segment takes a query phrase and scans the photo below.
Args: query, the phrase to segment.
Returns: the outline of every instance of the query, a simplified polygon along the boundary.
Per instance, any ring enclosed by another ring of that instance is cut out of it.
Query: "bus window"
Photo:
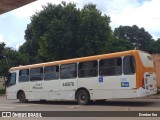
[[[59,66],[48,66],[44,68],[44,80],[54,80],[59,79]]]
[[[99,75],[102,76],[108,76],[121,75],[122,73],[122,58],[114,58],[110,59],[106,59],[100,60],[99,65]]]
[[[135,60],[133,56],[125,56],[123,59],[123,72],[125,75],[134,74],[135,72]]]
[[[25,69],[27,70],[20,70],[19,73],[19,82],[28,82],[29,80],[29,69]]]
[[[75,63],[73,64],[65,64],[60,66],[60,78],[63,79],[76,78],[77,76],[77,64]]]
[[[87,62],[83,62],[79,63],[78,72],[78,76],[79,78],[88,77],[96,77],[98,74],[98,61],[91,61]]]
[[[8,87],[16,84],[16,73],[10,73],[8,77],[7,84],[6,84]]]
[[[32,81],[43,80],[43,68],[34,68],[30,69],[30,81]]]

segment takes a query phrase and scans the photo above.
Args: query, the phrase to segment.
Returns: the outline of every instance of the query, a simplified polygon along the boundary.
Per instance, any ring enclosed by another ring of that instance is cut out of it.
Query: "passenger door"
[[[77,63],[74,63],[70,64],[65,64],[60,66],[60,85],[59,83],[60,87],[60,99],[71,100],[75,99],[75,92],[77,88]]]
[[[44,99],[45,97],[44,91],[43,78],[43,68],[41,67],[39,68],[34,68],[30,69],[30,92],[29,90],[30,94],[30,98],[33,99],[37,99],[35,100],[39,99],[37,100],[41,99]]]
[[[7,84],[6,82],[7,90],[6,88],[7,95],[7,99],[17,99],[17,96],[16,98],[17,95],[16,96],[17,93],[17,88],[16,84],[17,82],[16,78],[17,76],[16,72],[12,72],[14,73],[10,73],[8,77]]]
[[[51,100],[59,99],[59,67],[58,65],[56,66],[48,66],[44,67],[44,94],[46,94],[46,99]]]

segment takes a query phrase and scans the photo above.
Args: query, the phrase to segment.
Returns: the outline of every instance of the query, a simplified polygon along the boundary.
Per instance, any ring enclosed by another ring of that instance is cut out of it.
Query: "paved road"
[[[102,102],[94,102],[89,105],[85,106],[77,105],[77,103],[75,102],[62,102],[48,101],[46,102],[32,101],[28,103],[23,104],[18,102],[18,100],[6,100],[5,97],[0,97],[0,111],[160,111],[160,99],[127,99],[113,100],[109,100],[105,102],[101,103]],[[103,120],[107,120],[105,119],[114,120],[116,119],[121,120],[127,120],[130,118],[126,117],[110,117],[112,118],[107,117],[103,118],[105,117],[55,117],[53,118],[50,117],[46,118],[36,118],[39,120],[82,120],[98,120],[96,119]],[[143,118],[145,117],[135,117],[129,119],[138,120],[144,120],[148,119],[149,120],[157,120],[160,118],[149,117]],[[19,120],[22,118],[0,118],[0,120]],[[34,118],[25,118],[28,120],[37,120]]]

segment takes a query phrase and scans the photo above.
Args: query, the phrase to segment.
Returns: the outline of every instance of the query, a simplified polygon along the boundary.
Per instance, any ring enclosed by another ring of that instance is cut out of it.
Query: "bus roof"
[[[138,50],[131,50],[127,51],[117,52],[114,53],[104,54],[92,56],[84,57],[70,59],[55,61],[42,63],[36,64],[22,66],[16,67],[9,68],[11,69],[9,71],[19,70],[26,69],[41,67],[46,66],[58,65],[65,64],[80,62],[90,61],[93,60],[97,60],[107,58],[113,58],[121,56],[130,55],[136,52],[138,52]]]

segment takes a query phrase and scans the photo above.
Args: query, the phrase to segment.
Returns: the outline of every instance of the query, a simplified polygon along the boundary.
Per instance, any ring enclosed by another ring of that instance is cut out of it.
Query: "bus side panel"
[[[15,86],[10,86],[12,87],[8,87],[7,90],[7,99],[17,99],[17,95],[16,97],[17,94],[17,91],[15,90]]]
[[[17,94],[19,90],[20,90],[24,91],[26,98],[26,99],[30,99],[30,94],[29,90],[30,86],[30,82],[29,81],[27,82],[19,82],[17,85]]]
[[[44,89],[44,84],[43,80],[39,81],[30,81],[30,85],[29,90],[30,94],[29,92],[30,99],[34,100],[38,100],[43,99],[45,98]]]
[[[77,89],[77,78],[73,78],[75,79],[61,79],[60,82],[59,86],[60,88],[60,94],[59,99],[64,100],[62,99],[67,100],[75,100],[75,92]]]
[[[111,76],[105,77],[99,76],[101,77],[84,78],[79,78],[78,83],[78,88],[87,88],[89,90],[91,97],[91,99],[102,99],[119,98],[128,98],[128,94],[129,92],[131,93],[129,97],[129,98],[137,96],[136,95],[136,93],[132,90],[130,89],[135,89],[136,87],[136,74],[132,75],[127,75]],[[123,91],[124,94],[119,94],[119,91]]]
[[[61,80],[57,79],[59,80],[44,80],[44,90],[45,98],[44,99],[48,100],[52,100],[59,99],[59,81]]]

